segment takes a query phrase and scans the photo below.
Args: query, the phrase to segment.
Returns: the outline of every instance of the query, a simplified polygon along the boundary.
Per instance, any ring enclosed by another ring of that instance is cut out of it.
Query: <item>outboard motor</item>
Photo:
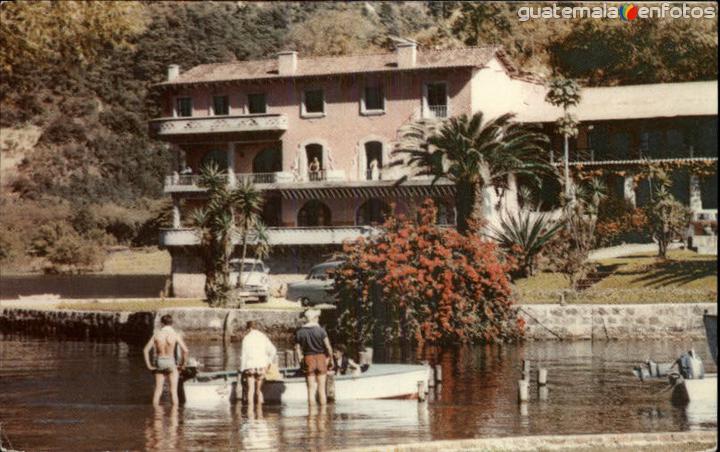
[[[704,367],[701,359],[695,353],[694,349],[690,349],[687,353],[683,353],[678,360],[679,371],[682,377],[686,379],[702,379],[704,376]]]

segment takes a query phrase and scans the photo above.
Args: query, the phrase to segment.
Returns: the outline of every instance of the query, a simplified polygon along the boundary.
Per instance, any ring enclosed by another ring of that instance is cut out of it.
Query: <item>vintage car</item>
[[[230,259],[231,272],[230,275],[230,282],[233,287],[237,287],[239,298],[255,299],[260,302],[267,302],[269,291],[269,276],[268,278],[269,269],[262,260],[254,259],[236,259]],[[237,284],[242,268],[242,275],[243,285]]]
[[[313,266],[305,280],[288,284],[286,298],[291,301],[298,301],[304,306],[311,306],[321,304],[334,304],[336,300],[332,292],[334,283],[333,274],[334,270],[343,263],[340,261],[332,261]]]

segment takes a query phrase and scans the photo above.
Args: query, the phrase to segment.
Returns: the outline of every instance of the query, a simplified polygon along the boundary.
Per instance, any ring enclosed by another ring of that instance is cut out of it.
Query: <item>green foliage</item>
[[[688,227],[692,218],[692,211],[674,198],[667,185],[660,183],[654,191],[652,201],[645,209],[652,236],[658,244],[658,257],[666,259],[668,246],[671,242],[682,238]]]
[[[426,201],[421,209],[419,222],[411,222],[404,219],[389,218],[383,226],[384,233],[344,244],[343,263],[335,272],[335,287],[338,297],[338,327],[335,333],[340,340],[354,348],[370,344],[374,335],[385,341],[401,340],[423,344],[486,342],[500,342],[516,340],[522,336],[524,323],[517,318],[507,273],[511,265],[499,251],[496,244],[477,235],[465,236],[453,229],[441,228],[434,224],[437,213],[431,201]]]
[[[540,185],[540,174],[551,172],[551,168],[544,159],[549,137],[536,131],[533,127],[513,121],[514,115],[506,114],[485,122],[481,111],[470,117],[463,115],[451,118],[440,125],[420,121],[403,126],[399,131],[400,139],[392,153],[400,158],[392,164],[408,164],[417,174],[434,176],[434,183],[444,177],[456,184],[456,195],[457,227],[462,234],[468,231],[472,219],[481,220],[482,210],[482,188],[486,186],[506,188],[509,175],[520,175]]]
[[[200,248],[204,262],[206,279],[204,288],[207,301],[211,306],[224,306],[233,301],[232,288],[230,282],[230,258],[233,252],[233,237],[240,234],[242,241],[242,258],[246,256],[249,235],[257,236],[258,227],[262,236],[264,233],[261,227],[260,215],[262,207],[262,198],[260,192],[249,182],[243,183],[238,187],[233,187],[228,184],[228,174],[213,162],[201,169],[199,185],[207,189],[208,200],[203,207],[195,210],[192,215],[194,222],[199,229],[201,241]],[[242,284],[242,273],[239,274],[239,284]]]
[[[514,215],[503,216],[500,220],[500,228],[492,228],[490,234],[507,252],[513,254],[518,261],[518,269],[514,273],[513,277],[525,277],[533,275],[537,266],[537,258],[554,236],[564,225],[560,222],[556,222],[548,218],[546,214],[534,213],[528,210],[523,210]]]

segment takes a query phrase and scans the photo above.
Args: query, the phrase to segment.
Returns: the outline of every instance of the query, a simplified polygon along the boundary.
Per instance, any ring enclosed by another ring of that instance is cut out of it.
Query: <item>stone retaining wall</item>
[[[120,340],[130,343],[142,344],[150,338],[155,327],[159,327],[160,317],[165,314],[172,314],[174,321],[174,325],[188,341],[223,341],[226,330],[230,340],[238,340],[248,320],[254,320],[266,331],[273,341],[289,342],[295,330],[302,323],[300,310],[246,310],[195,308],[170,308],[154,312],[133,312],[81,311],[50,309],[33,309],[4,307],[0,309],[0,332],[7,334],[26,334],[35,336],[86,340]]]
[[[554,304],[522,305],[519,314],[526,320],[526,339],[543,340],[551,339],[574,340],[657,339],[664,338],[700,339],[706,337],[701,315],[706,310],[713,315],[717,313],[717,303],[680,303],[670,304],[585,305],[579,304],[560,305]]]
[[[300,310],[184,308],[169,308],[156,312],[112,312],[14,308],[0,308],[0,332],[83,339],[118,340],[135,343],[146,341],[159,324],[159,317],[167,313],[173,316],[175,327],[182,332],[189,341],[222,341],[226,335],[229,340],[238,340],[248,320],[255,320],[269,335],[273,341],[290,342],[294,331],[302,322]],[[688,303],[681,304],[585,305],[574,304],[566,305],[548,304],[522,305],[519,314],[526,320],[526,338],[530,340],[600,340],[681,338],[686,339],[701,339],[705,337],[702,315],[705,310],[717,314],[717,303]],[[323,324],[329,324],[331,320],[324,316]],[[332,310],[323,314],[332,315]]]

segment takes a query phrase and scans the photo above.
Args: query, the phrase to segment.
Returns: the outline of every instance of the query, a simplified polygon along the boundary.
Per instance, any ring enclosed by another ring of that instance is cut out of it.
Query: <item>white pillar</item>
[[[508,177],[508,187],[503,196],[503,200],[504,210],[500,214],[507,214],[513,216],[519,211],[518,193],[517,186],[516,178],[514,174],[510,174]]]
[[[634,178],[630,175],[626,175],[624,178],[623,189],[623,193],[625,201],[632,205],[634,207],[636,207],[636,194],[634,184]]]
[[[693,212],[697,212],[702,210],[702,200],[701,195],[700,176],[692,174],[690,175],[689,190],[689,207]]]
[[[228,143],[227,148],[227,161],[228,169],[227,167],[228,175],[228,181],[231,186],[235,186],[236,182],[235,171],[235,160],[234,143]]]
[[[172,215],[172,219],[173,229],[177,229],[181,227],[181,221],[180,210],[179,199],[173,197]]]

